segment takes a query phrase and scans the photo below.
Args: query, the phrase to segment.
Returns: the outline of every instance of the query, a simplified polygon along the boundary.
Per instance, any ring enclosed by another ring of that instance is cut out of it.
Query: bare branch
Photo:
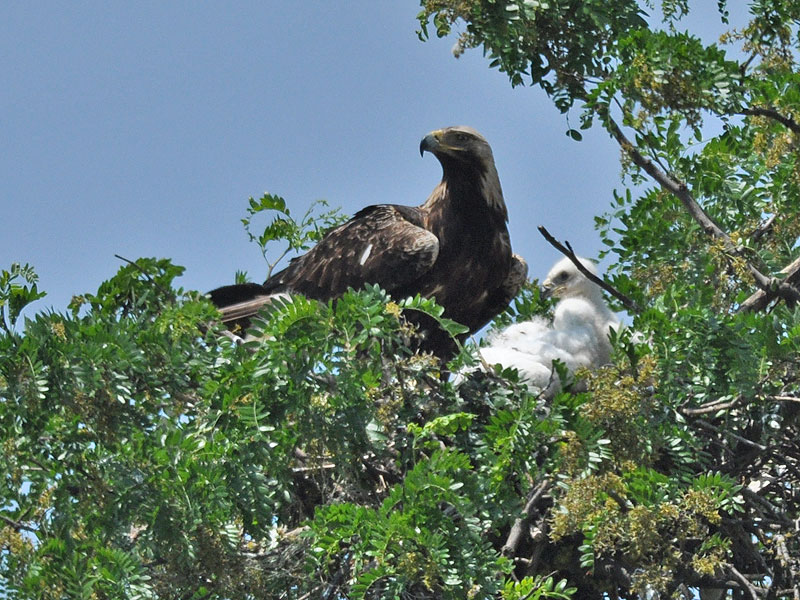
[[[514,555],[520,543],[534,513],[536,504],[549,487],[549,480],[545,479],[539,484],[531,490],[528,500],[523,510],[523,517],[516,519],[502,548],[501,553],[508,558]]]
[[[731,565],[729,569],[733,577],[739,581],[742,585],[748,592],[753,600],[758,600],[758,592],[757,588],[738,571],[735,567]]]
[[[568,242],[564,245],[554,238],[545,227],[540,225],[538,229],[545,239],[558,250],[570,259],[579,271],[594,283],[622,302],[627,309],[639,315],[643,311],[636,302],[616,289],[612,286],[589,271],[580,261]]]

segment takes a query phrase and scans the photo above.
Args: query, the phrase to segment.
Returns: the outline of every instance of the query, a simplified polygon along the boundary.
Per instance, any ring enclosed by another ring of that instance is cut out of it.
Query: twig
[[[722,435],[727,435],[740,442],[746,445],[757,449],[763,452],[767,450],[767,447],[758,443],[738,435],[731,432],[724,432],[717,427],[702,419],[699,419],[695,422],[706,429],[713,431]]]
[[[148,281],[158,288],[164,295],[169,296],[173,293],[172,292],[154,280],[152,276],[148,273],[139,265],[134,261],[128,259],[117,254],[114,254],[114,257],[127,263],[134,267],[146,277]]]
[[[589,271],[580,261],[569,243],[562,244],[552,236],[546,228],[541,225],[537,227],[539,231],[547,241],[563,254],[569,258],[580,272],[597,285],[622,302],[625,307],[638,314],[642,312],[641,307],[633,300],[617,290],[612,286]]]

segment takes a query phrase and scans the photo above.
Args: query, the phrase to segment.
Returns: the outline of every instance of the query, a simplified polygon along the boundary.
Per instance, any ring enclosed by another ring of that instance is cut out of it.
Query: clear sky
[[[422,204],[442,175],[434,156],[419,157],[418,144],[427,131],[463,123],[480,130],[491,143],[508,207],[513,248],[528,260],[530,277],[542,277],[559,255],[535,230],[540,223],[585,256],[595,257],[602,247],[592,219],[609,208],[614,187],[620,188],[619,149],[603,131],[589,131],[580,144],[565,136],[568,124],[539,88],[515,88],[475,49],[457,60],[450,54],[454,39],[418,41],[415,0],[340,2],[3,2],[0,14],[0,269],[16,262],[32,263],[48,296],[34,306],[64,311],[72,295],[93,291],[122,265],[113,255],[166,257],[187,268],[178,285],[204,291],[233,281],[235,270],[246,270],[253,281],[262,281],[267,269],[257,246],[249,242],[241,224],[249,197],[268,191],[283,196],[295,214],[301,214],[314,199],[324,199],[348,215],[372,203]],[[578,125],[578,111],[569,116]]]

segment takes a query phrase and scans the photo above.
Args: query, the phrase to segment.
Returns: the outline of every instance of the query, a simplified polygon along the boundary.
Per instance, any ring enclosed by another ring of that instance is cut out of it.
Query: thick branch
[[[562,244],[551,235],[545,227],[540,225],[538,229],[545,239],[558,250],[570,259],[579,271],[594,283],[622,302],[625,307],[638,315],[642,310],[636,302],[616,289],[612,286],[589,271],[580,261],[569,243]]]
[[[503,546],[501,551],[504,556],[509,557],[514,556],[519,545],[534,513],[536,504],[549,487],[549,480],[545,479],[539,485],[532,489],[523,511],[523,517],[516,519]]]
[[[780,296],[779,289],[769,290],[759,289],[742,303],[737,310],[740,312],[753,312],[762,310],[768,306],[776,297]],[[800,258],[799,257],[779,272],[785,276],[781,282],[784,286],[793,286],[800,283]]]

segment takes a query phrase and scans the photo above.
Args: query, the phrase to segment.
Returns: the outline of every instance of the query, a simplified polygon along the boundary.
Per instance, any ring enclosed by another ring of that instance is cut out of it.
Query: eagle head
[[[454,126],[432,131],[423,138],[419,147],[421,156],[427,151],[435,155],[443,167],[443,184],[446,180],[451,184],[456,180],[476,185],[485,203],[492,209],[507,219],[505,204],[491,148],[485,138],[473,128],[466,126]]]
[[[423,138],[420,144],[420,152],[421,156],[427,151],[431,152],[441,161],[448,158],[461,162],[486,164],[493,163],[493,157],[491,149],[485,138],[473,128],[466,126],[454,126],[432,131]]]
[[[581,273],[569,258],[564,257],[553,266],[542,283],[542,296],[546,298],[551,296],[562,299],[570,297],[580,296],[592,298],[601,293],[600,288]],[[596,276],[597,271],[593,262],[586,258],[578,257],[578,259],[589,272]]]

